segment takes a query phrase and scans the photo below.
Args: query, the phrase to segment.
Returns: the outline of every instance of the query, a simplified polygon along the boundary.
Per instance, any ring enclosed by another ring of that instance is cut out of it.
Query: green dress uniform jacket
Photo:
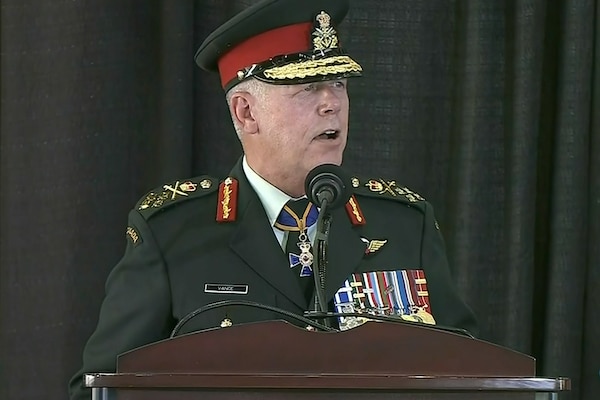
[[[309,308],[309,304],[270,225],[262,205],[243,172],[240,160],[231,172],[230,177],[238,182],[237,197],[231,192],[230,205],[236,220],[227,222],[216,222],[217,209],[224,206],[219,200],[219,181],[205,176],[164,186],[146,195],[129,214],[127,234],[128,242],[124,256],[109,275],[97,327],[87,343],[83,353],[83,367],[70,381],[70,394],[73,399],[91,398],[91,390],[83,388],[82,375],[91,372],[115,372],[117,355],[143,345],[168,338],[176,323],[198,308],[221,300],[247,300],[281,308],[300,315]],[[353,178],[354,194],[364,225],[355,224],[344,207],[332,211],[332,221],[328,245],[328,268],[326,272],[326,298],[330,301],[349,276],[357,272],[419,269],[425,272],[431,311],[437,324],[465,329],[475,334],[477,330],[474,315],[460,298],[451,279],[442,238],[435,220],[432,207],[417,194],[386,180]],[[254,321],[282,319],[277,313],[253,308],[227,307],[208,311],[197,316],[183,326],[181,333],[217,327],[226,317],[236,324]],[[368,251],[368,242],[388,240],[375,251]],[[223,286],[238,289],[220,291]]]

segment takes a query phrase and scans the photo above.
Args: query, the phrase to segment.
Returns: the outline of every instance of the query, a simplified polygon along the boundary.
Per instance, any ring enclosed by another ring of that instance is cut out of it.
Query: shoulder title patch
[[[142,242],[142,239],[138,232],[134,227],[130,226],[128,226],[126,230],[126,235],[129,241],[131,241],[131,242],[134,247],[138,245]]]
[[[142,198],[135,207],[141,213],[143,217],[147,219],[158,211],[164,208],[188,199],[201,197],[213,192],[217,189],[218,180],[214,178],[206,176],[198,177],[181,181],[176,181],[162,186],[151,191]]]

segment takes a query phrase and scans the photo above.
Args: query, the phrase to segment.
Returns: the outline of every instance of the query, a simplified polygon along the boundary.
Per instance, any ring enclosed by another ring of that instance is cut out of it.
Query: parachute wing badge
[[[367,248],[365,250],[365,254],[367,255],[375,252],[381,249],[387,242],[387,240],[370,240],[366,238],[361,237],[362,241],[367,244]]]

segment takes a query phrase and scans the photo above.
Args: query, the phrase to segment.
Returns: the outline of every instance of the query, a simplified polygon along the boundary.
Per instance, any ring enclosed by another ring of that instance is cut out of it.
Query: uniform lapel
[[[365,254],[365,244],[361,241],[360,237],[353,227],[343,207],[332,212],[332,220],[331,227],[328,239],[328,260],[326,272],[326,285],[325,296],[328,301],[332,299],[334,295],[344,282],[358,267]]]
[[[230,247],[245,263],[283,295],[291,300],[302,309],[307,309],[307,303],[295,276],[289,269],[289,263],[273,232],[261,202],[248,181],[242,169],[240,159],[230,174],[237,179],[239,184],[237,229],[231,239]]]

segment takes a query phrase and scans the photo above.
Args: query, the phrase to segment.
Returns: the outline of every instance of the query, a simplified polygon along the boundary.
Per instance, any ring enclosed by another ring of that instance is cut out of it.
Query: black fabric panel
[[[1,206],[0,280],[3,381],[1,399],[57,399],[66,397],[65,383],[80,361],[81,346],[94,328],[107,274],[124,249],[127,210],[154,180],[156,140],[150,132],[157,123],[157,45],[160,10],[156,2],[146,1],[116,3],[110,8],[104,1],[74,2],[2,1],[1,20],[2,37],[1,84],[2,90],[0,170]]]
[[[590,134],[590,145],[588,151],[589,160],[588,176],[589,180],[588,207],[588,219],[587,252],[585,284],[583,325],[581,377],[581,399],[592,399],[600,394],[600,341],[598,337],[600,330],[600,313],[596,311],[600,306],[600,254],[600,246],[598,246],[600,235],[600,97],[600,4],[596,3],[595,7],[594,58],[592,76],[593,84],[592,88],[593,97],[590,106],[591,127]]]
[[[544,347],[542,371],[546,375],[567,374],[573,378],[574,389],[573,396],[578,399],[580,384],[581,368],[583,353],[572,348],[583,341],[585,302],[585,290],[589,221],[589,163],[592,81],[593,41],[588,39],[594,36],[594,1],[567,1],[564,5],[560,22],[563,38],[558,45],[558,64],[555,125],[553,131],[547,133],[554,136],[551,188],[549,193],[538,193],[550,198],[549,245],[547,250],[549,255],[547,289],[546,316],[544,330]]]

